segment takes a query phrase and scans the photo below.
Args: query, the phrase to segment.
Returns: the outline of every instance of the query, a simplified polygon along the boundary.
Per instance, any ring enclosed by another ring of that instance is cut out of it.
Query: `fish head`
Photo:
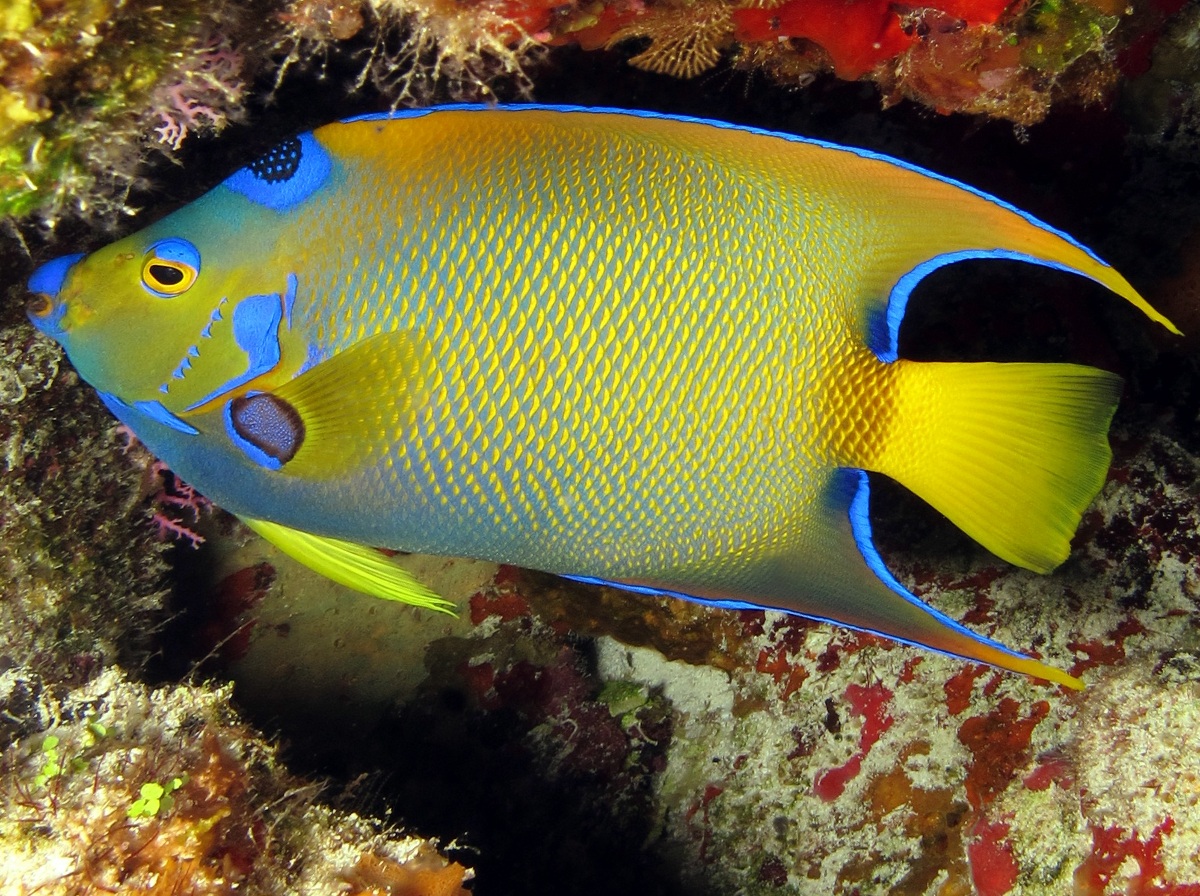
[[[291,327],[297,280],[296,266],[287,255],[279,215],[224,185],[143,230],[87,255],[67,255],[44,264],[29,278],[28,316],[35,326],[62,344],[74,367],[111,407],[148,405],[174,416],[189,414],[209,403],[274,379],[288,379],[303,363],[308,350]]]

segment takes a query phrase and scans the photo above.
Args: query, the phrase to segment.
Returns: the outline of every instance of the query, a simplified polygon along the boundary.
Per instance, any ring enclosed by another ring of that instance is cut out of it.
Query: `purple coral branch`
[[[170,518],[160,511],[156,511],[150,519],[156,528],[160,540],[168,538],[179,541],[187,541],[196,549],[205,542],[205,538],[184,524]]]
[[[228,119],[226,109],[241,102],[246,86],[240,77],[245,59],[223,40],[213,40],[178,68],[175,83],[163,83],[155,92],[155,100],[159,107],[157,111],[161,124],[154,129],[160,142],[177,151],[186,137],[195,130],[206,125],[219,129]]]

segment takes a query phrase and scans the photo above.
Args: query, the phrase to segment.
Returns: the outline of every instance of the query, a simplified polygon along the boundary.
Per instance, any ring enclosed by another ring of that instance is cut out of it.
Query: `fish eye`
[[[190,288],[197,279],[200,269],[200,255],[195,246],[186,240],[175,238],[169,238],[154,243],[147,251],[142,265],[141,278],[143,287],[158,297],[167,298],[178,296]]]

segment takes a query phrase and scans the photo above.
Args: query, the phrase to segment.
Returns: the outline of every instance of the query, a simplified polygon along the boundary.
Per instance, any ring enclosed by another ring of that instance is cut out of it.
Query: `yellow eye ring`
[[[185,292],[194,284],[199,274],[199,252],[190,242],[180,239],[166,239],[153,244],[146,254],[141,271],[142,286],[157,297],[172,298]]]

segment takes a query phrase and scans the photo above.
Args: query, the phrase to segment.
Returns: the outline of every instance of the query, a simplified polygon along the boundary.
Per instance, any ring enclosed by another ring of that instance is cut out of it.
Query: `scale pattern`
[[[403,143],[374,142],[376,122],[349,124],[325,139],[363,188],[344,191],[354,201],[313,219],[325,227],[371,233],[352,262],[325,270],[313,293],[336,298],[308,310],[318,341],[336,351],[381,331],[406,330],[425,348],[415,410],[379,433],[378,483],[416,525],[422,549],[498,557],[543,569],[718,586],[747,574],[762,557],[796,551],[838,457],[821,432],[879,402],[863,401],[865,371],[882,366],[860,346],[855,377],[834,376],[851,335],[838,308],[848,287],[834,258],[856,240],[853,224],[822,236],[818,253],[805,209],[820,210],[782,169],[788,158],[736,156],[725,132],[676,136],[632,118],[621,128],[557,128],[550,113],[538,121],[455,121],[452,112],[406,123]],[[848,457],[859,447],[842,431],[835,451]],[[826,394],[836,382],[847,382],[855,394]],[[438,140],[446,126],[455,129],[451,143]]]

